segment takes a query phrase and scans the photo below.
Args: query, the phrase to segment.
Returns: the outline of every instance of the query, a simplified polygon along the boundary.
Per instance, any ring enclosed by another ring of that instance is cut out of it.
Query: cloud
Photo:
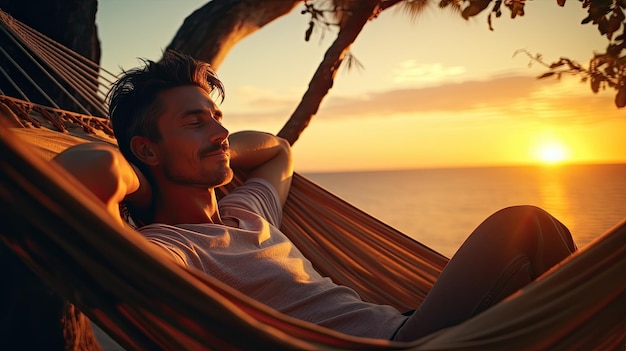
[[[521,97],[529,95],[543,84],[533,77],[514,77],[503,77],[482,81],[470,81],[459,83],[451,83],[430,87],[391,90],[373,93],[357,97],[330,97],[324,108],[325,114],[340,115],[375,115],[395,113],[438,112],[449,112],[462,111],[486,106],[505,105]]]
[[[427,114],[433,112],[456,114],[473,111],[484,111],[493,117],[504,118],[538,118],[567,119],[571,122],[575,121],[582,122],[611,118],[623,118],[623,111],[617,110],[613,104],[611,94],[593,94],[585,84],[579,83],[577,79],[545,79],[541,80],[526,76],[500,76],[487,80],[443,84],[438,86],[409,89],[401,89],[377,92],[359,96],[329,97],[323,106],[320,113],[324,118],[359,117],[379,117],[395,114]]]
[[[276,121],[286,121],[297,105],[300,100],[300,96],[296,94],[279,94],[271,90],[262,88],[258,88],[251,86],[242,86],[232,91],[227,91],[227,97],[223,105],[220,106],[225,113],[228,120],[232,122],[237,121],[243,122],[247,121],[254,122],[267,122],[272,123]]]
[[[428,82],[434,82],[441,81],[452,76],[457,76],[466,72],[466,68],[461,66],[445,67],[441,63],[427,64],[420,64],[411,59],[402,62],[399,67],[393,70],[393,74],[392,81],[395,83]]]
[[[269,110],[290,108],[294,108],[294,101],[298,102],[299,98],[297,95],[289,94],[280,94],[268,89],[251,86],[241,86],[236,89],[233,94],[229,94],[229,100],[231,98],[239,110],[251,109],[256,111],[261,110]]]
[[[393,115],[429,116],[433,113],[452,116],[478,116],[482,119],[499,119],[534,120],[557,123],[589,123],[616,118],[623,118],[624,111],[614,108],[612,91],[597,94],[593,94],[587,84],[581,84],[577,78],[549,79],[540,80],[530,76],[495,76],[487,80],[477,80],[426,87],[388,90],[349,96],[334,96],[332,90],[324,101],[316,119],[334,120],[349,118],[382,118]],[[271,121],[286,121],[297,105],[300,97],[280,95],[261,90],[247,90],[246,99],[241,100],[237,108],[229,112],[229,116],[238,120]]]

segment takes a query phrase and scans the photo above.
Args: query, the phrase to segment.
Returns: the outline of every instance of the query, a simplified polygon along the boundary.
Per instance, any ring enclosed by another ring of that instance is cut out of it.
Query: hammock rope
[[[80,102],[65,87],[59,80],[72,87],[80,97],[86,101],[95,111],[98,116],[105,117],[107,113],[103,103],[110,86],[115,79],[115,75],[86,58],[81,56],[69,49],[20,22],[4,12],[0,10],[0,27],[2,31],[29,60],[66,95],[66,97],[76,104],[85,115],[93,115],[87,106]],[[20,72],[48,101],[54,108],[60,108],[15,61],[6,51],[2,50],[4,56],[15,65]],[[51,72],[44,68],[40,61],[50,68]]]
[[[96,136],[100,133],[109,137],[108,142],[113,136],[113,132],[108,119],[78,113],[50,107],[2,95],[0,95],[0,105],[4,104],[8,109],[29,126],[37,128],[47,128],[61,132],[66,133],[75,126],[83,130],[87,135],[82,137]]]
[[[48,95],[48,94],[40,88],[37,84],[21,67],[4,49],[0,47],[0,52],[2,52],[6,59],[8,59],[24,77],[26,77],[27,81],[31,83],[38,91],[40,93],[44,96],[51,105],[57,108],[59,107]],[[25,100],[30,101],[21,89],[17,87],[13,79],[6,73],[7,77],[11,82],[15,88],[19,90],[22,96]],[[4,69],[3,72],[7,72]]]

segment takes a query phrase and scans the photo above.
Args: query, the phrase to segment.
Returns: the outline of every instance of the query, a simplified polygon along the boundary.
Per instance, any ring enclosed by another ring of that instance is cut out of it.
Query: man
[[[166,52],[161,62],[145,61],[145,67],[129,71],[115,84],[110,95],[110,115],[120,150],[101,144],[81,144],[64,152],[55,159],[92,190],[117,220],[122,221],[118,205],[123,201],[129,202],[144,222],[151,223],[138,229],[143,235],[182,265],[199,269],[282,313],[350,335],[408,341],[459,323],[483,311],[529,283],[576,249],[568,229],[543,210],[530,206],[511,207],[497,212],[476,228],[452,259],[423,303],[415,311],[403,314],[392,307],[363,302],[354,290],[335,284],[315,271],[311,264],[278,228],[292,179],[293,163],[288,143],[273,135],[257,132],[241,132],[230,135],[222,124],[222,114],[211,95],[225,96],[223,86],[208,64],[173,52]],[[214,189],[229,182],[233,176],[232,168],[240,168],[248,174],[248,181],[217,203]]]

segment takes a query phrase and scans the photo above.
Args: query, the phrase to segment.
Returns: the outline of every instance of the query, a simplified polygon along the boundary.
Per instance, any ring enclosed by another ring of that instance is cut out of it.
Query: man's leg
[[[503,209],[495,213],[478,226],[452,258],[421,305],[398,331],[394,339],[404,341],[414,340],[438,330],[458,324],[478,314],[526,285],[576,250],[575,245],[568,229],[561,223],[542,209],[532,206],[517,206]]]

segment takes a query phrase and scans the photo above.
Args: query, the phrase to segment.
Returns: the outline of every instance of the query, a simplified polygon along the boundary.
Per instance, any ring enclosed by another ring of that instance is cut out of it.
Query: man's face
[[[210,97],[208,93],[199,87],[190,85],[173,88],[159,94],[163,108],[158,119],[158,126],[161,137],[160,141],[154,145],[159,162],[156,172],[161,172],[166,180],[173,183],[210,188],[226,184],[232,179],[233,173],[230,167],[230,155],[227,137],[230,133],[221,125],[222,113]]]

